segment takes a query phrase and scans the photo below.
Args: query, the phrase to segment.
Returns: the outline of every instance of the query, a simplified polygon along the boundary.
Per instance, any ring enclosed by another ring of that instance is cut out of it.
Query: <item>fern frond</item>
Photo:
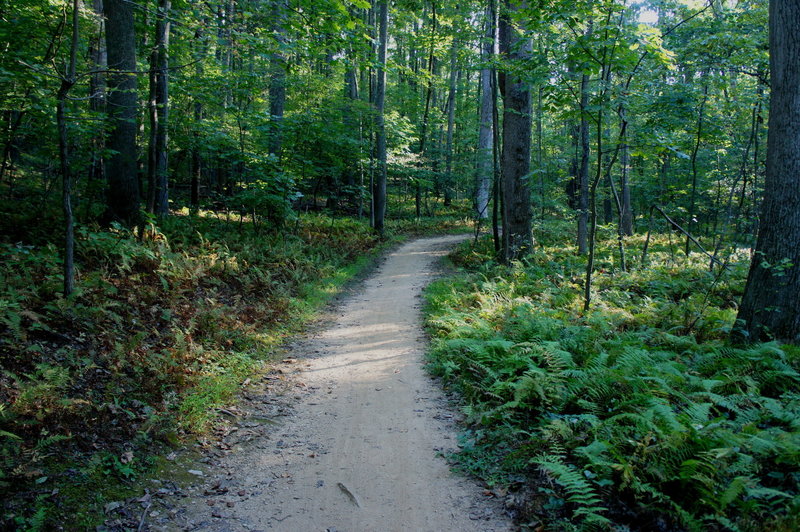
[[[610,521],[601,514],[608,510],[600,505],[601,499],[589,482],[576,470],[565,464],[550,457],[539,457],[532,460],[539,468],[558,483],[564,489],[568,501],[579,506],[573,513],[573,517],[578,518],[588,523],[604,526],[610,525]]]

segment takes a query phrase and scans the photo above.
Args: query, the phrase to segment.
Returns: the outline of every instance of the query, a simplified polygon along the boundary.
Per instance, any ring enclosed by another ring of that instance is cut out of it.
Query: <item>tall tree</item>
[[[580,151],[581,155],[577,183],[578,211],[577,244],[579,254],[587,254],[589,246],[588,242],[589,196],[589,180],[590,146],[588,115],[589,93],[589,78],[588,73],[584,72],[581,77],[580,90]]]
[[[446,104],[447,114],[446,155],[444,190],[444,206],[451,206],[453,191],[452,192],[453,181],[452,171],[453,161],[453,147],[457,94],[457,83],[458,75],[457,58],[459,45],[458,40],[454,38],[451,47],[448,99]]]
[[[69,58],[66,70],[61,77],[61,84],[57,94],[57,126],[59,137],[59,154],[62,177],[62,203],[65,226],[65,248],[63,266],[63,292],[65,296],[70,296],[74,289],[74,227],[72,203],[72,178],[66,117],[66,102],[68,94],[76,82],[76,74],[77,52],[79,41],[79,9],[78,0],[72,0],[71,35]]]
[[[273,33],[276,39],[276,49],[271,56],[271,75],[269,91],[270,113],[272,122],[269,149],[270,153],[280,157],[283,143],[283,118],[285,109],[286,95],[287,63],[284,49],[286,45],[286,20],[288,8],[288,0],[274,0],[272,4],[273,8]]]
[[[738,331],[753,340],[773,338],[800,345],[800,220],[800,31],[800,3],[795,0],[771,0],[769,10],[771,92],[768,132],[765,188],[758,238],[738,316],[741,327]]]
[[[169,103],[168,92],[168,57],[170,24],[169,13],[171,6],[171,0],[159,0],[156,17],[155,42],[150,58],[149,84],[150,88],[149,108],[150,122],[150,140],[148,148],[148,192],[147,205],[148,211],[161,216],[168,214],[168,159],[167,142]]]
[[[384,222],[386,207],[387,179],[387,155],[386,132],[384,115],[385,109],[386,79],[386,67],[388,36],[388,0],[380,0],[378,18],[379,29],[378,52],[378,62],[376,76],[375,118],[376,138],[376,158],[379,166],[377,178],[374,183],[373,198],[374,220],[374,228],[382,237],[384,230]]]
[[[494,72],[489,63],[495,54],[497,43],[496,35],[497,27],[494,14],[495,11],[490,4],[485,11],[485,30],[481,47],[481,67],[479,80],[480,86],[480,111],[476,173],[475,196],[475,202],[476,216],[480,219],[488,219],[489,194],[493,176],[493,145],[494,141],[493,118],[493,109],[495,104],[493,100],[492,79]]]
[[[500,17],[500,51],[511,67],[500,73],[499,85],[503,99],[503,141],[501,162],[502,174],[504,223],[503,234],[504,246],[503,253],[505,260],[515,260],[528,254],[532,247],[530,190],[528,181],[530,166],[532,124],[531,119],[531,97],[528,83],[522,79],[516,66],[529,56],[529,42],[521,35],[514,15],[519,11],[519,2],[515,0],[505,0],[505,9]]]
[[[630,151],[627,138],[626,112],[624,103],[619,106],[620,121],[622,122],[620,140],[620,153],[621,167],[620,184],[619,213],[619,230],[622,235],[627,236],[633,236],[633,215],[631,201],[630,178]]]
[[[91,66],[96,72],[89,76],[89,87],[90,109],[97,113],[106,113],[106,82],[107,56],[105,42],[105,22],[103,18],[103,0],[92,0],[93,10],[98,19],[97,29],[89,40],[89,55],[91,62]],[[100,135],[92,139],[92,157],[89,174],[89,185],[92,189],[105,181],[105,139]],[[87,212],[92,202],[87,200],[86,205]]]
[[[108,188],[107,193],[107,218],[133,225],[139,221],[139,185],[137,177],[137,149],[136,145],[138,105],[136,69],[136,52],[133,4],[127,0],[105,0],[104,7],[106,18],[106,42],[108,66],[110,70],[107,105],[111,125],[108,141],[108,148],[112,152],[107,165]]]
[[[437,64],[437,59],[435,55],[436,46],[437,18],[436,2],[431,2],[431,15],[429,45],[429,50],[427,64],[427,80],[424,101],[424,110],[421,122],[421,131],[419,135],[419,152],[420,158],[424,160],[426,157],[428,146],[427,142],[429,121],[431,108],[435,97],[434,85],[434,81]],[[416,216],[419,218],[421,214],[422,190],[422,184],[418,178],[416,185],[415,192],[415,200]]]
[[[199,128],[203,117],[203,101],[200,94],[195,94],[193,105],[193,117],[194,125],[192,135],[190,193],[190,205],[195,208],[199,206],[200,200],[200,184],[202,176],[203,166],[203,160],[201,154],[201,144]],[[204,20],[194,33],[195,41],[195,74],[196,78],[202,79],[204,73],[203,62],[207,49],[205,42],[205,24],[208,22]]]

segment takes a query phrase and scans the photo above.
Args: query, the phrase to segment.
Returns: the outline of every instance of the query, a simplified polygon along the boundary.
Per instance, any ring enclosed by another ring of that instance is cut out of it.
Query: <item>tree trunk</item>
[[[285,46],[286,40],[286,15],[288,8],[288,0],[274,0],[273,4],[274,18],[273,31],[278,49],[272,54],[270,63],[271,76],[269,92],[270,110],[272,122],[269,146],[269,152],[280,158],[283,138],[282,125],[285,107],[286,93],[287,64],[285,55],[281,48]]]
[[[355,64],[351,62],[345,72],[345,113],[344,122],[347,130],[356,145],[361,146],[361,122],[357,108],[359,98],[358,79]],[[352,194],[356,191],[357,181],[361,159],[357,150],[348,150],[346,166],[343,171],[344,182],[348,189],[348,194]],[[360,204],[361,191],[359,190],[357,196],[350,198],[350,205],[355,206]],[[349,53],[352,62],[354,55],[351,49]]]
[[[800,344],[800,227],[800,33],[796,30],[800,25],[800,3],[794,0],[771,0],[769,10],[771,92],[768,131],[766,177],[758,238],[738,316],[738,336],[748,340],[776,339],[787,343]]]
[[[491,80],[495,71],[487,65],[496,52],[496,17],[493,3],[486,9],[485,20],[486,28],[484,36],[484,41],[481,51],[481,59],[483,66],[480,72],[480,89],[481,93],[480,108],[480,122],[476,171],[475,204],[476,216],[479,220],[488,219],[489,194],[493,176],[493,147],[494,141],[493,116],[493,93]]]
[[[137,121],[138,109],[135,38],[133,4],[126,0],[105,0],[104,5],[106,16],[106,43],[108,62],[111,73],[109,77],[109,93],[107,101],[111,127],[107,146],[112,153],[106,166],[108,182],[107,197],[107,219],[114,221],[119,221],[128,225],[136,225],[139,220],[139,185],[137,175]]]
[[[70,57],[66,72],[62,78],[60,87],[57,94],[57,110],[56,115],[59,138],[59,154],[62,177],[62,203],[65,221],[65,246],[63,266],[63,292],[66,297],[70,296],[74,290],[74,230],[73,213],[71,200],[72,186],[72,174],[68,151],[69,145],[65,110],[68,93],[76,83],[76,73],[77,51],[79,40],[79,9],[78,0],[72,0],[72,36],[70,50]]]
[[[431,2],[431,34],[430,47],[427,64],[428,70],[428,76],[425,94],[425,105],[422,119],[419,151],[420,159],[423,160],[426,154],[428,125],[434,93],[433,88],[433,81],[436,68],[435,45],[435,41],[434,37],[437,30],[437,14],[435,2]],[[422,188],[418,179],[417,181],[415,195],[415,209],[417,218],[421,217]]]
[[[148,96],[147,109],[149,125],[149,133],[147,149],[147,157],[146,180],[147,185],[146,196],[146,209],[148,213],[154,213],[155,209],[156,187],[156,146],[159,115],[157,105],[157,86],[158,80],[157,65],[158,57],[157,48],[153,48],[149,57],[148,88]]]
[[[169,44],[171,0],[159,0],[156,34],[156,44],[157,64],[155,96],[158,119],[155,138],[155,184],[154,213],[161,218],[169,213],[168,192],[168,151],[167,147],[168,137],[169,97],[168,89],[169,59]]]
[[[200,139],[200,135],[198,131],[194,131],[192,135],[193,139],[193,143],[191,157],[191,171],[190,194],[190,205],[195,208],[199,207],[200,201],[200,184],[202,176],[202,158],[199,147]],[[202,102],[195,101],[193,107],[194,123],[196,129],[202,121],[203,111]]]
[[[690,197],[689,218],[686,225],[689,234],[693,234],[693,226],[696,222],[696,202],[698,178],[698,174],[697,159],[702,140],[705,107],[708,97],[708,83],[703,85],[703,96],[699,108],[695,144],[691,156],[692,180]],[[686,255],[688,256],[690,252],[690,241],[687,236],[684,249]]]
[[[97,33],[90,39],[89,54],[92,68],[100,72],[91,75],[89,79],[90,110],[101,115],[106,112],[106,95],[107,89],[106,85],[107,55],[105,44],[105,21],[102,17],[103,11],[103,0],[93,0],[93,10],[100,18],[97,29]],[[101,135],[92,139],[92,157],[88,177],[87,189],[89,190],[89,197],[84,206],[87,216],[90,211],[93,198],[92,191],[106,180],[105,169],[105,139]]]
[[[373,194],[374,199],[375,217],[374,228],[382,237],[384,232],[384,222],[386,206],[387,168],[387,156],[386,135],[384,117],[386,81],[386,74],[385,70],[388,38],[388,0],[379,0],[379,27],[378,58],[376,88],[376,114],[375,118],[376,134],[376,157],[379,166],[377,178],[375,181]]]
[[[528,84],[513,72],[501,73],[500,88],[503,96],[504,114],[503,122],[502,175],[504,223],[505,259],[509,261],[518,259],[528,254],[532,247],[530,190],[528,180],[530,169],[531,135],[532,131],[531,114],[531,97]],[[520,34],[513,20],[519,5],[511,0],[505,0],[506,9],[500,18],[500,52],[513,62],[525,61],[529,54],[529,44]]]
[[[500,123],[498,105],[498,77],[497,72],[493,67],[490,78],[492,123],[493,138],[492,153],[492,230],[495,255],[498,259],[503,260],[503,242],[501,232],[501,228],[503,224],[503,215],[501,207],[502,192],[500,162],[501,151]],[[496,0],[489,0],[489,4],[492,20],[496,25],[494,36],[494,46],[493,55],[499,56],[499,33],[498,8]]]
[[[193,106],[193,124],[191,158],[190,205],[195,208],[199,207],[200,201],[200,185],[202,176],[203,162],[200,147],[201,139],[200,132],[203,116],[203,105],[200,94],[195,93],[193,96],[194,101]],[[195,61],[197,61],[195,68],[195,76],[197,80],[202,79],[204,74],[203,61],[207,52],[207,47],[204,41],[205,26],[208,20],[204,18],[201,24],[195,32]]]
[[[539,85],[537,92],[536,136],[537,140],[536,155],[536,170],[539,174],[539,184],[540,210],[542,219],[544,219],[546,206],[545,195],[545,172],[543,164],[543,114],[544,116],[542,96],[543,90],[542,85]]]
[[[633,218],[629,180],[630,174],[630,154],[629,147],[627,143],[627,126],[622,134],[620,150],[621,174],[620,190],[621,198],[620,226],[619,230],[622,235],[627,236],[633,235]],[[626,121],[625,114],[625,107],[620,107],[620,117],[623,122]]]
[[[451,53],[450,70],[449,87],[447,105],[447,115],[448,117],[446,139],[446,155],[444,189],[444,206],[450,206],[452,202],[453,188],[452,164],[453,156],[453,143],[455,124],[455,117],[457,93],[457,81],[458,77],[457,60],[458,41],[454,39],[452,44]]]
[[[588,117],[589,81],[588,74],[584,73],[581,78],[580,95],[580,109],[581,113],[580,128],[580,137],[581,159],[577,185],[578,201],[578,219],[577,242],[579,254],[586,254],[588,250],[588,228],[589,206],[589,176],[590,146]]]

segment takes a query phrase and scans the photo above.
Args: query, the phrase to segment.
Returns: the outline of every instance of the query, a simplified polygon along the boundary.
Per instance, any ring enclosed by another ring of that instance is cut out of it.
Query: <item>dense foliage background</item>
[[[125,486],[153,460],[140,451],[156,442],[177,445],[185,436],[209,429],[219,408],[336,287],[397,235],[470,228],[494,234],[458,251],[454,260],[470,273],[432,288],[429,321],[435,336],[431,368],[464,394],[470,425],[460,457],[464,468],[521,495],[520,518],[532,526],[648,529],[796,529],[798,477],[798,350],[776,342],[745,347],[729,344],[751,259],[777,281],[798,275],[794,258],[754,253],[766,188],[767,125],[771,92],[767,0],[439,1],[431,0],[0,0],[0,492],[8,501],[2,526],[44,530],[70,515],[81,526],[94,526],[108,485]]]

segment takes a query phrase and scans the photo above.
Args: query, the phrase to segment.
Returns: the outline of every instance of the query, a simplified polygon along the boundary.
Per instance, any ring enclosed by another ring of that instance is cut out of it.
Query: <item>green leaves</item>
[[[490,248],[464,246],[456,257],[475,272],[435,285],[430,293],[429,324],[438,338],[431,349],[432,369],[463,395],[471,431],[481,436],[458,458],[463,467],[491,479],[528,475],[528,484],[537,486],[532,505],[543,509],[529,519],[557,523],[580,523],[582,527],[639,526],[629,512],[657,518],[675,528],[702,529],[711,522],[744,528],[751,519],[790,519],[791,499],[800,495],[800,401],[794,391],[798,385],[798,359],[777,344],[763,344],[747,349],[733,349],[716,340],[690,335],[680,323],[692,307],[695,291],[712,290],[708,300],[720,305],[728,288],[715,283],[702,262],[685,264],[680,271],[666,267],[668,253],[648,269],[599,277],[598,308],[584,316],[564,294],[579,289],[564,282],[581,269],[565,244],[550,243],[524,266],[505,268],[479,263],[491,255]],[[552,490],[539,474],[558,485]],[[746,275],[746,268],[736,268],[738,278]],[[705,313],[720,312],[714,306]]]
[[[576,507],[572,514],[575,519],[586,527],[608,527],[612,522],[602,514],[608,510],[601,506],[601,498],[590,483],[579,472],[567,465],[548,457],[538,457],[531,460],[531,463],[538,466],[560,484],[567,494],[567,500]]]

